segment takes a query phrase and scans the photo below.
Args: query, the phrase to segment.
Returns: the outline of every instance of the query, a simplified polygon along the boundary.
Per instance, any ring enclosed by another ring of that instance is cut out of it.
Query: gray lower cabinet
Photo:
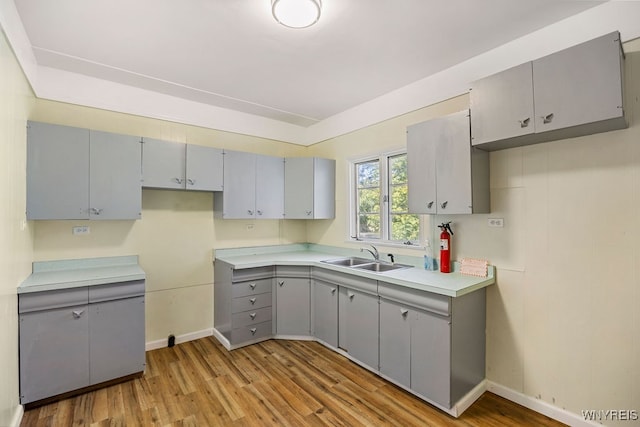
[[[376,295],[345,287],[340,287],[339,294],[339,346],[356,360],[376,370],[378,369],[378,360],[379,335],[378,327],[379,323],[378,299]]]
[[[485,376],[485,290],[481,289],[466,295],[454,298],[399,286],[379,281],[380,307],[380,373],[416,393],[448,409],[481,382]]]
[[[333,347],[338,348],[338,285],[332,284],[319,279],[315,278],[312,285],[313,290],[312,297],[312,335],[319,340]]]
[[[311,327],[310,300],[311,300],[310,273],[310,267],[280,266],[276,266],[276,332],[278,335],[293,336],[309,336]]]
[[[144,371],[145,363],[144,280],[138,281],[19,294],[20,387],[20,398],[23,405]]]

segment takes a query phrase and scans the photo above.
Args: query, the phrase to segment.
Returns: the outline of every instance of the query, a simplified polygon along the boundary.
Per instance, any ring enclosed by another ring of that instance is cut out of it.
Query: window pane
[[[402,214],[400,215],[391,215],[391,240],[406,242],[407,241],[415,241],[419,239],[419,220],[418,215]]]
[[[391,213],[408,213],[408,189],[407,185],[402,185],[400,186],[395,186],[391,187],[391,191],[390,204]]]
[[[357,164],[357,170],[358,188],[367,187],[379,187],[380,183],[380,170],[379,161],[378,160],[374,161]]]
[[[359,189],[357,194],[358,206],[358,213],[380,213],[380,188],[368,188],[366,189]]]
[[[406,184],[407,180],[407,158],[406,154],[389,157],[389,173],[390,177],[389,181],[391,185]]]
[[[360,214],[358,218],[359,222],[358,236],[361,238],[369,238],[380,239],[380,215]]]

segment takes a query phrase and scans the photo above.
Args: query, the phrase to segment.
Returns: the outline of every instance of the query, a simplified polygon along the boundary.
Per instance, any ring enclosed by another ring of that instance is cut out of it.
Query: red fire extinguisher
[[[451,242],[451,236],[453,233],[450,227],[450,222],[440,224],[442,225],[437,226],[441,229],[440,240],[440,271],[443,273],[450,273],[450,264]]]

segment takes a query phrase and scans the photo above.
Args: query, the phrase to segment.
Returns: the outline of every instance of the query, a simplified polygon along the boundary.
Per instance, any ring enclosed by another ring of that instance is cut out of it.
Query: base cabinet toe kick
[[[214,335],[229,350],[274,338],[315,340],[453,416],[458,416],[481,395],[485,377],[485,356],[486,292],[484,287],[456,298],[319,267],[276,266],[235,269],[232,264],[216,258],[214,272]]]

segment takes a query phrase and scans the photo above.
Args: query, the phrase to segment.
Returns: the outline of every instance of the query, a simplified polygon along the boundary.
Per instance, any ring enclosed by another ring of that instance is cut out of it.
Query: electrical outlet
[[[90,234],[90,227],[88,226],[74,226],[72,229],[72,230],[73,235],[83,235]]]
[[[253,230],[254,228],[254,224],[250,223],[246,224],[246,230],[249,231]]]
[[[491,227],[504,227],[504,219],[502,218],[488,218],[488,226]]]

